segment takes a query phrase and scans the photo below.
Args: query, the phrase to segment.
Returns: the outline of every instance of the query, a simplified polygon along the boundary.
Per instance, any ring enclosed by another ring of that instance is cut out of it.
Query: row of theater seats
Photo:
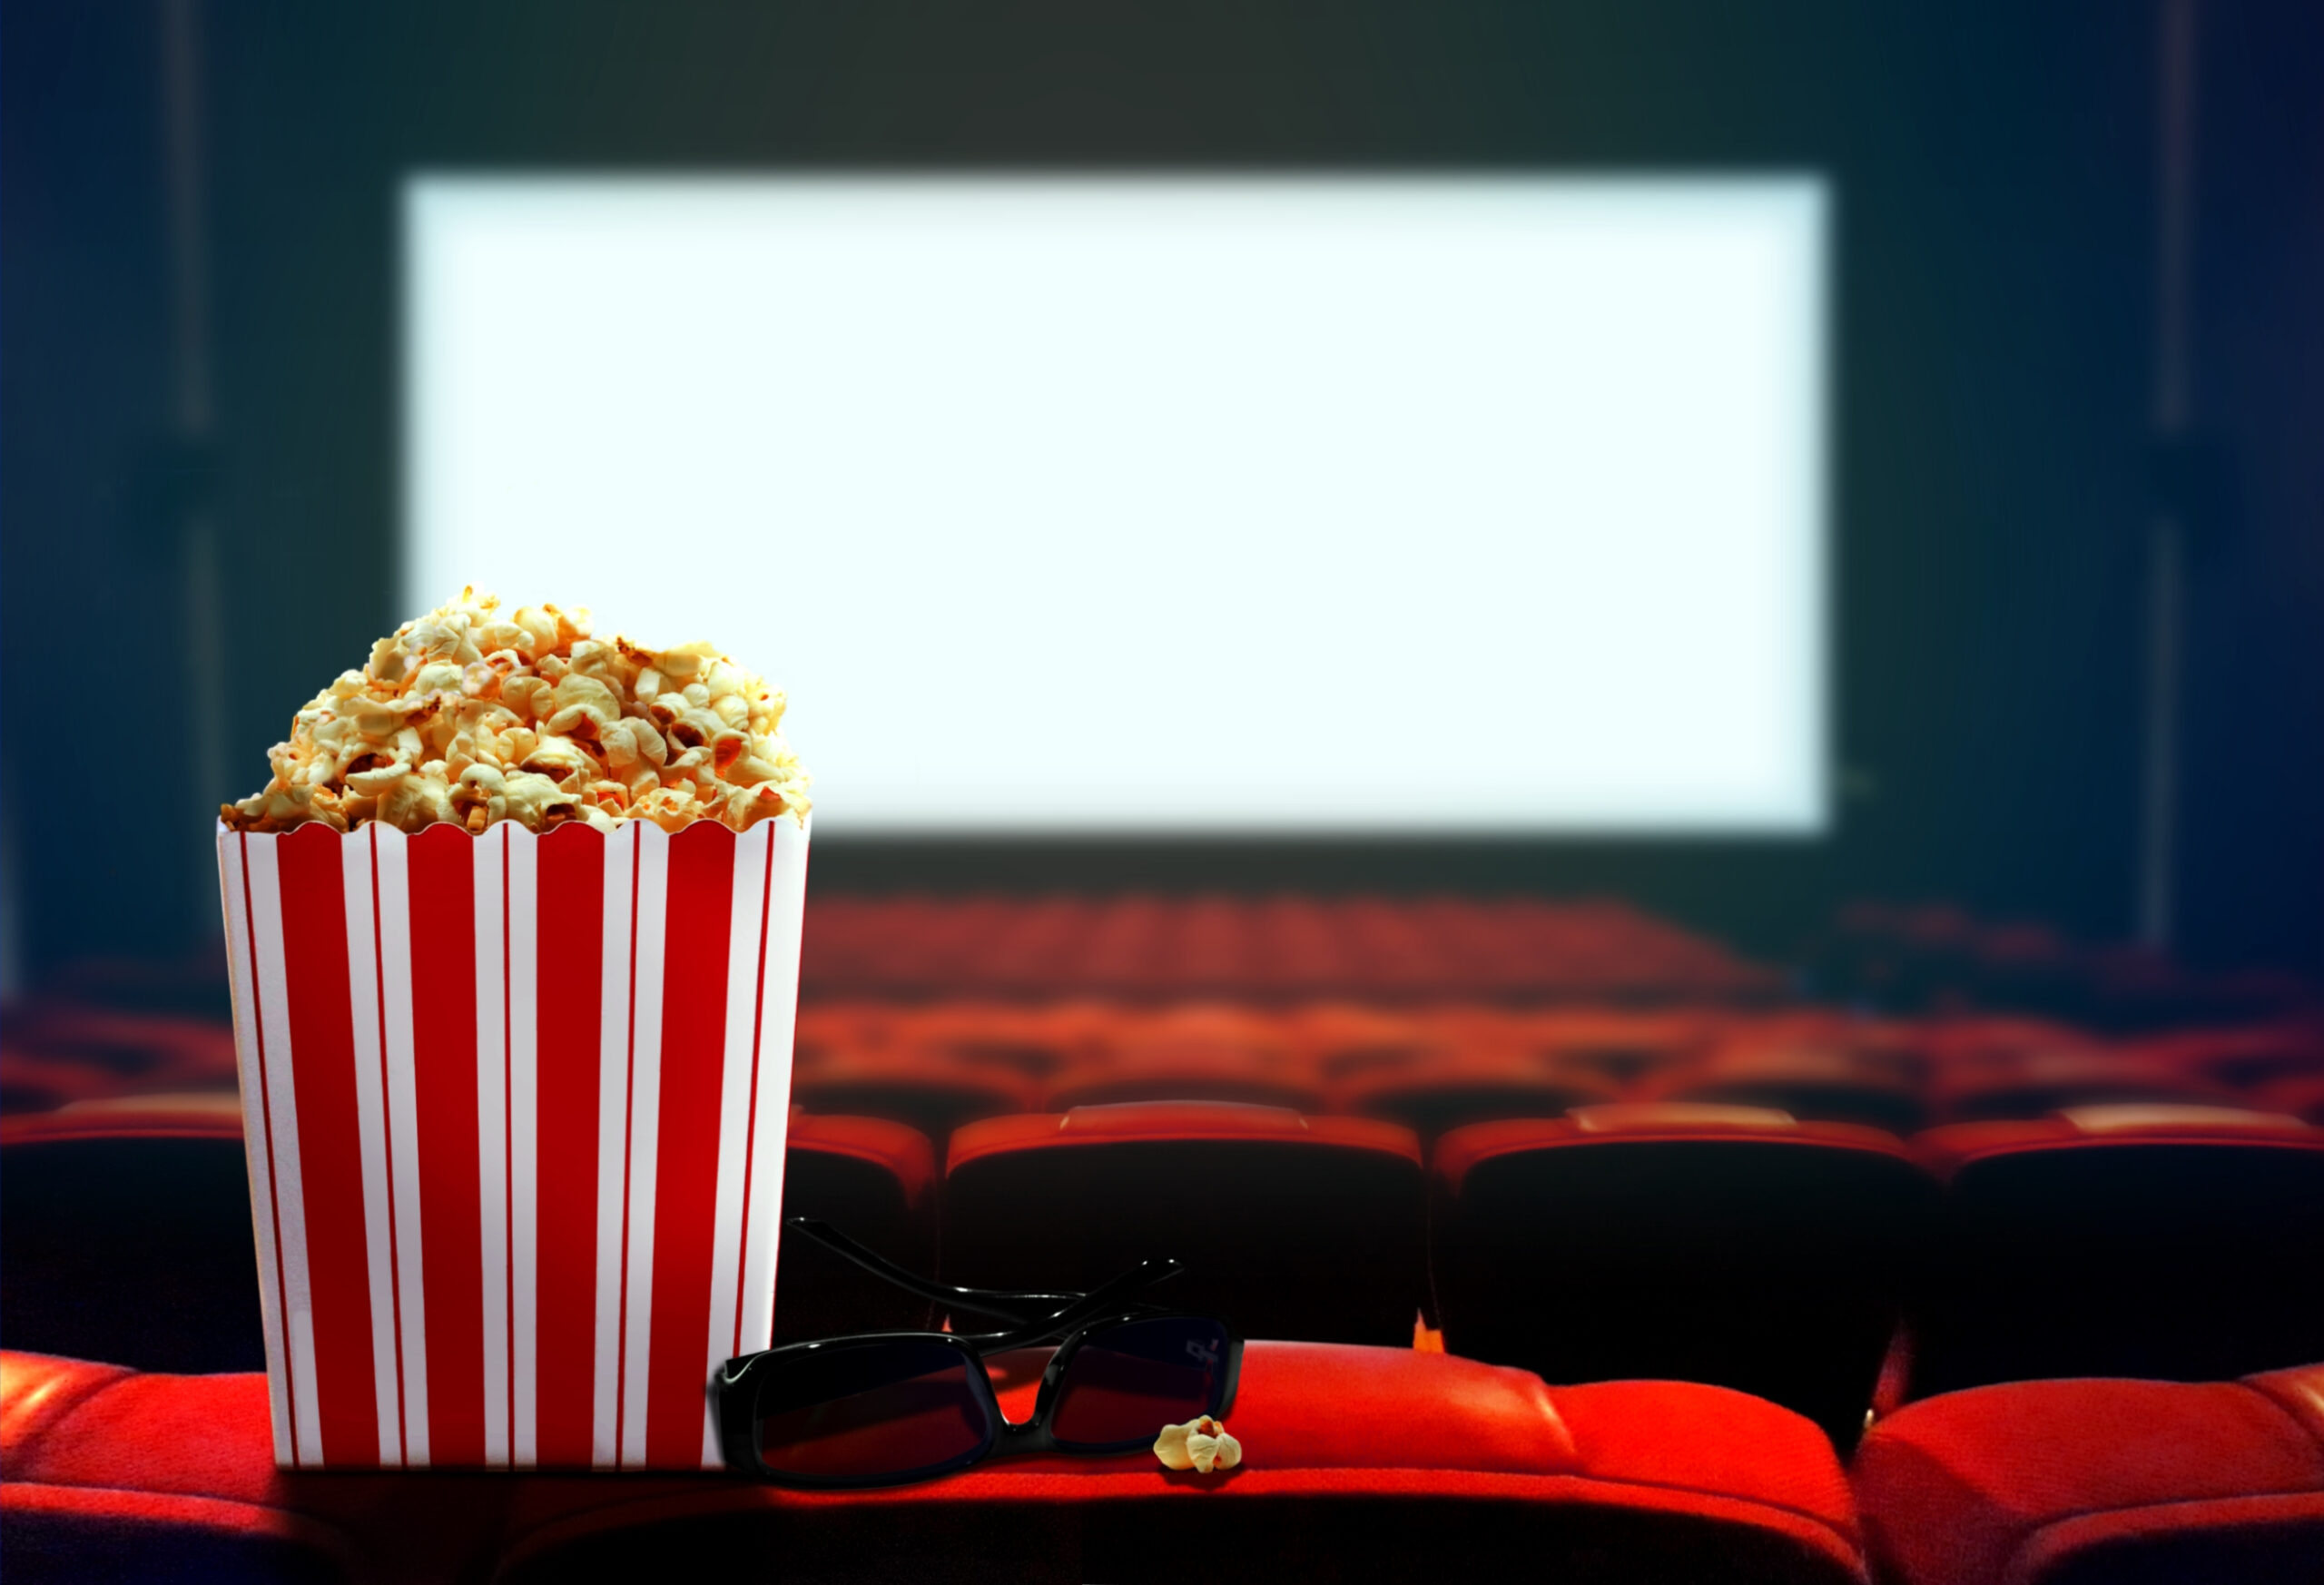
[[[2199,971],[2145,947],[2077,941],[2052,926],[2022,920],[1984,919],[1954,905],[1861,902],[1844,908],[1802,954],[1804,977],[1818,995],[1899,1011],[1971,1006],[2049,1015],[2114,1030],[2268,1018],[2313,1000],[2313,989],[2296,977],[2270,970]]]
[[[364,1581],[686,1578],[787,1581],[1180,1580],[1192,1568],[1269,1580],[1586,1579],[1602,1585],[1689,1580],[1797,1585],[2293,1585],[2324,1577],[2324,1364],[2201,1385],[2093,1378],[1986,1387],[1909,1406],[1873,1430],[1846,1470],[1812,1424],[1779,1407],[1722,1388],[1665,1381],[1551,1387],[1527,1373],[1443,1355],[1339,1344],[1253,1342],[1230,1419],[1246,1451],[1241,1468],[1213,1477],[1163,1472],[1145,1455],[999,1462],[926,1485],[848,1494],[797,1493],[725,1477],[300,1473],[273,1468],[261,1374],[165,1375],[42,1354],[0,1354],[0,1561],[14,1585],[97,1580]],[[1039,1360],[1002,1361],[1004,1411],[1022,1415]]]
[[[810,994],[916,997],[974,994],[1041,998],[1098,994],[1133,999],[1219,996],[1264,1000],[1350,995],[1378,1000],[1445,996],[1548,998],[1642,1003],[1752,1001],[1782,992],[1785,977],[1742,960],[1718,944],[1616,901],[1552,902],[1532,898],[1241,897],[1131,894],[1110,897],[819,897],[810,912],[801,975]]]
[[[2211,1381],[2324,1358],[2324,1129],[2261,1114],[2189,1108],[2090,1108],[2038,1122],[1956,1126],[1905,1143],[1876,1131],[1745,1108],[1619,1105],[1455,1129],[1428,1151],[1397,1125],[1228,1104],[1135,1103],[990,1119],[956,1133],[940,1168],[927,1137],[891,1121],[794,1114],[790,1120],[784,1209],[826,1219],[904,1263],[973,1286],[1086,1290],[1151,1255],[1187,1261],[1173,1304],[1223,1313],[1248,1336],[1408,1346],[1424,1314],[1451,1354],[1528,1368],[1556,1383],[1674,1377],[1740,1389],[1801,1413],[1846,1447],[1874,1407],[1997,1382],[2091,1373]],[[161,1370],[254,1369],[262,1360],[238,1115],[213,1101],[76,1108],[2,1124],[0,1344]],[[780,1340],[936,1324],[942,1318],[802,1239],[781,1253],[775,1327]]]
[[[891,1117],[940,1138],[981,1117],[1132,1101],[1174,1099],[1238,1101],[1399,1122],[1428,1140],[1464,1124],[1617,1101],[1707,1102],[1779,1108],[1807,1120],[1856,1123],[1902,1134],[1939,1123],[2039,1117],[2063,1107],[2118,1103],[2241,1106],[2324,1117],[2324,1025],[2311,1018],[2109,1042],[2069,1026],[2028,1019],[1869,1020],[1825,1010],[1730,1011],[1512,1010],[1472,1004],[1401,1011],[1332,1003],[1278,1013],[1222,1003],[1147,1010],[1099,1002],[1013,1008],[956,1002],[913,1009],[842,1001],[811,1005],[801,1013],[793,1098],[814,1111]]]
[[[793,1206],[812,1205],[972,1286],[1089,1286],[1151,1253],[1189,1261],[1188,1291],[1258,1334],[1385,1344],[1410,1334],[1416,1307],[1441,1326],[1445,1349],[1573,1382],[1667,1376],[1728,1385],[1797,1409],[1846,1446],[1875,1403],[2004,1381],[2080,1373],[2213,1380],[2324,1357],[2324,1128],[2264,1114],[2211,1108],[2095,1108],[2034,1122],[1955,1126],[1905,1142],[1853,1125],[1800,1122],[1777,1111],[1709,1106],[1616,1106],[1457,1128],[1424,1156],[1412,1133],[1390,1124],[1223,1104],[1144,1103],[989,1119],[953,1135],[941,1172],[921,1136],[878,1119],[797,1117],[793,1123]],[[778,1327],[796,1337],[930,1319],[815,1251],[789,1251]]]

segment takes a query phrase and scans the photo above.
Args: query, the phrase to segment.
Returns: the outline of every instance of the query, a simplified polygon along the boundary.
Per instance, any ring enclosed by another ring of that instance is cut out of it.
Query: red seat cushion
[[[1936,1190],[1892,1136],[1844,1124],[1800,1123],[1779,1112],[1708,1105],[1581,1108],[1566,1118],[1482,1124],[1449,1133],[1435,1150],[1433,1245],[1444,1345],[1453,1353],[1522,1365],[1559,1383],[1671,1376],[1747,1390],[1807,1413],[1843,1443],[1860,1431]]]
[[[827,1496],[746,1485],[660,1482],[616,1507],[599,1495],[578,1509],[569,1482],[525,1503],[510,1560],[512,1580],[554,1580],[577,1561],[645,1568],[672,1555],[752,1578],[889,1578],[924,1572],[931,1546],[944,1548],[944,1578],[1161,1580],[1196,1566],[1268,1578],[1497,1577],[1587,1570],[1590,1580],[1860,1580],[1850,1496],[1831,1452],[1812,1426],[1774,1406],[1710,1387],[1647,1383],[1553,1391],[1528,1373],[1403,1350],[1260,1342],[1250,1344],[1229,1426],[1245,1445],[1245,1463],[1225,1475],[1167,1474],[1143,1452],[1105,1460],[1056,1455],[988,1464],[939,1483]]]
[[[1000,1461],[934,1483],[857,1493],[802,1493],[727,1477],[300,1473],[274,1468],[261,1376],[144,1377],[70,1361],[0,1359],[0,1443],[11,1579],[93,1579],[175,1545],[192,1557],[225,1556],[224,1578],[270,1577],[284,1564],[389,1579],[486,1577],[503,1558],[510,1580],[664,1575],[677,1559],[700,1578],[1152,1580],[1182,1577],[1192,1558],[1269,1579],[1581,1571],[1595,1581],[1697,1578],[1831,1585],[1865,1580],[1850,1492],[1815,1428],[1777,1407],[1714,1388],[1649,1382],[1559,1391],[1523,1373],[1403,1350],[1258,1342],[1249,1345],[1230,1425],[1246,1448],[1242,1467],[1215,1477],[1164,1472],[1149,1455]],[[19,1574],[20,1522],[41,1518],[39,1568]]]
[[[1915,1396],[2007,1381],[2088,1374],[2211,1382],[2324,1356],[2324,1131],[2287,1117],[2205,1108],[2126,1107],[2079,1109],[2041,1121],[1956,1126],[1921,1136],[1915,1148],[1946,1183],[1936,1247],[1914,1309]]]
[[[1909,1406],[1875,1427],[1856,1453],[1852,1471],[1874,1550],[1898,1585],[2067,1585],[2067,1581],[2302,1581],[2324,1578],[2324,1364],[2226,1383],[2191,1384],[2117,1379],[2038,1381],[1963,1391]]]
[[[952,1139],[947,1173],[943,1264],[947,1280],[977,1286],[1049,1290],[1092,1288],[1149,1257],[1176,1256],[1190,1270],[1156,1295],[1177,1307],[1216,1311],[1249,1334],[1407,1344],[1426,1289],[1420,1151],[1408,1129],[1352,1117],[1308,1117],[1275,1108],[1148,1103],[994,1119],[962,1129]]]

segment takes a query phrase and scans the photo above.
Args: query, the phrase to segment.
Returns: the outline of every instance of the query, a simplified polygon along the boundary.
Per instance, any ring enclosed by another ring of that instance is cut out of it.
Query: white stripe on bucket
[[[340,844],[357,1117],[363,1206],[374,1387],[381,1463],[391,1466],[402,1462],[393,1258],[390,1233],[386,1107],[381,1062],[379,966],[374,929],[370,842],[347,840]]]
[[[616,1423],[621,1348],[622,1235],[625,1210],[624,1200],[625,1143],[628,1126],[628,1080],[631,981],[635,960],[631,925],[636,844],[615,835],[605,841],[601,1018],[596,1274],[593,1396],[593,1462],[599,1467],[617,1466]]]
[[[322,1459],[312,1326],[312,1298],[308,1263],[302,1177],[300,1173],[293,1074],[296,1058],[290,1037],[280,881],[274,838],[262,838],[249,844],[248,853],[252,938],[255,943],[257,1002],[267,1049],[266,1082],[285,1298],[294,1449],[300,1466],[319,1465]]]
[[[508,1237],[506,1189],[507,1179],[507,971],[503,930],[504,863],[507,826],[471,842],[476,977],[478,1125],[483,1359],[482,1363],[484,1456],[488,1463],[506,1463],[509,1456],[509,1345]]]
[[[512,1155],[508,1209],[513,1252],[514,1402],[511,1432],[512,1462],[521,1468],[537,1463],[537,1186],[538,1141],[537,1028],[538,980],[537,838],[523,828],[504,826],[508,840],[508,1016]],[[572,1318],[558,1317],[559,1325],[572,1324]]]
[[[623,1468],[645,1464],[653,1307],[652,1286],[660,1101],[660,1067],[666,918],[669,833],[645,821],[629,822],[637,868],[635,937],[639,945],[633,1026],[627,1160],[626,1277],[624,1293],[623,1381],[619,1458]]]
[[[704,1374],[705,1383],[730,1356],[740,1279],[740,1249],[747,1147],[750,1143],[753,1064],[761,955],[761,931],[766,885],[766,842],[773,822],[765,822],[734,842],[714,1207]],[[714,1401],[705,1393],[702,1460],[706,1468],[723,1468]]]
[[[376,847],[381,1005],[386,1038],[389,1139],[397,1231],[396,1250],[400,1303],[405,1417],[405,1462],[411,1466],[425,1466],[429,1461],[426,1325],[412,981],[410,897],[405,832],[375,822],[367,828]]]
[[[252,1197],[252,1216],[258,1253],[262,1329],[266,1349],[270,1410],[274,1455],[279,1466],[295,1462],[290,1396],[282,1363],[287,1358],[280,1293],[286,1285],[274,1235],[276,1191],[269,1139],[261,1108],[252,1103],[263,1093],[258,1047],[257,1001],[252,970],[253,944],[245,897],[249,882],[245,845],[253,839],[221,827],[218,835],[240,1085],[245,1117],[245,1148]]]

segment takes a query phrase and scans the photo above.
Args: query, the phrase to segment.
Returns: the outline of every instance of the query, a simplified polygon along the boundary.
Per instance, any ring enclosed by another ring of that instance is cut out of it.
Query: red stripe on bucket
[[[598,1147],[605,839],[592,830],[574,824],[545,836],[537,847],[537,1177],[536,1430],[537,1463],[586,1468],[591,1463],[597,1226]]]
[[[313,1232],[307,1249],[317,1380],[316,1414],[325,1464],[377,1464],[379,1453],[352,1024],[343,886],[338,835],[318,826],[287,835],[277,842],[286,985],[306,1226]]]
[[[427,1350],[429,1462],[438,1465],[478,1465],[485,1459],[485,1406],[474,876],[478,844],[463,829],[438,824],[411,838],[406,848],[410,895],[412,1001]]]
[[[728,956],[735,856],[734,832],[721,825],[703,821],[680,831],[669,844],[652,1283],[654,1304],[647,1378],[646,1463],[660,1468],[701,1463],[717,1183]]]

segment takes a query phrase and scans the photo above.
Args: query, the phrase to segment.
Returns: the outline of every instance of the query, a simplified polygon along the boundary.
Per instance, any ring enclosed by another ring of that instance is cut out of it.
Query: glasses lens
[[[986,1448],[994,1432],[983,1395],[972,1379],[970,1360],[960,1350],[939,1343],[907,1339],[822,1349],[791,1361],[763,1384],[758,1404],[762,1461],[773,1472],[827,1481],[865,1481],[934,1472],[967,1460]]]
[[[1197,1317],[1166,1317],[1126,1323],[1089,1334],[1067,1364],[1051,1423],[1058,1442],[1086,1449],[1150,1443],[1163,1427],[1213,1412],[1224,1385],[1231,1342],[1226,1327],[1217,1320]]]

